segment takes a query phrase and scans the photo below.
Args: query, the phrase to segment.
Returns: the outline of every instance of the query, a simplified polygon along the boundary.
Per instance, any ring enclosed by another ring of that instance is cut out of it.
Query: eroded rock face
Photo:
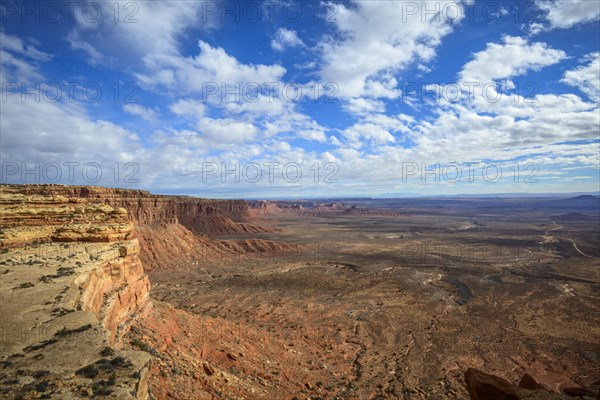
[[[598,388],[586,388],[572,387],[563,389],[561,393],[554,393],[540,384],[530,374],[525,374],[518,385],[514,385],[502,378],[492,375],[487,374],[474,368],[469,368],[465,373],[465,381],[471,400],[540,400],[545,399],[549,400],[570,399],[577,398],[590,400],[599,398],[598,394]]]
[[[472,400],[483,400],[487,399],[508,400],[519,400],[516,394],[516,389],[506,380],[495,376],[484,373],[475,369],[468,369],[465,374],[465,379],[468,391]]]
[[[144,268],[159,268],[161,264],[174,265],[174,260],[187,261],[201,248],[204,257],[218,257],[244,249],[258,251],[272,248],[275,244],[260,240],[232,242],[215,240],[207,236],[262,232],[266,228],[251,224],[247,202],[197,199],[188,197],[152,195],[144,191],[61,185],[0,185],[0,276],[2,308],[0,314],[1,331],[0,344],[0,397],[34,397],[47,394],[60,398],[95,397],[108,394],[117,398],[146,398],[150,355],[146,352],[118,350],[121,339],[135,321],[153,307],[149,297],[150,284]]]
[[[137,225],[144,225],[160,223],[179,223],[195,234],[226,234],[263,232],[264,228],[249,223],[250,213],[248,203],[242,200],[224,200],[202,199],[184,196],[168,196],[151,194],[146,191],[122,189],[115,189],[87,186],[43,185],[3,185],[3,192],[12,192],[21,196],[43,196],[55,198],[66,198],[70,201],[84,201],[88,203],[107,205],[115,209],[127,209],[126,217]]]
[[[149,299],[150,284],[138,256],[140,247],[134,232],[134,224],[128,217],[126,210],[106,204],[95,204],[84,198],[70,196],[77,193],[29,193],[29,186],[1,186],[0,191],[0,279],[1,325],[0,350],[1,398],[24,398],[48,395],[58,398],[96,397],[101,395],[141,399],[147,397],[147,374],[150,358],[145,352],[117,350],[119,339],[127,331],[130,324],[142,310],[151,306]]]
[[[205,200],[182,197],[154,196],[146,192],[101,188],[33,185],[29,186],[0,186],[0,398],[38,398],[46,394],[56,398],[97,398],[107,394],[112,398],[146,399],[148,376],[152,376],[159,398],[170,398],[172,393],[184,393],[183,399],[197,397],[199,389],[214,385],[215,391],[206,391],[207,398],[221,389],[222,381],[241,393],[264,394],[263,398],[282,398],[271,394],[292,393],[300,382],[303,388],[320,389],[316,382],[326,381],[331,372],[322,369],[306,369],[299,372],[299,381],[284,380],[284,374],[269,376],[277,385],[265,386],[265,380],[253,381],[258,364],[267,375],[273,370],[269,360],[278,360],[294,375],[298,365],[310,365],[322,349],[320,343],[313,354],[310,340],[299,340],[291,347],[289,340],[272,338],[271,345],[251,340],[239,344],[239,327],[232,322],[202,318],[150,300],[146,266],[172,265],[174,259],[189,262],[190,255],[199,248],[209,257],[223,257],[232,254],[295,250],[294,246],[258,239],[238,240],[220,240],[206,236],[231,233],[258,232],[262,229],[251,223],[246,202]],[[561,394],[548,391],[531,376],[524,377],[519,385],[470,369],[465,379],[472,399],[567,399],[572,398],[595,399],[594,388],[559,387]],[[349,342],[332,342],[343,338],[331,335],[331,346],[344,349],[348,360],[358,350]],[[213,324],[224,329],[216,330],[207,347],[199,347],[199,339],[206,340],[202,327]],[[146,351],[119,350],[121,338],[129,331],[131,344]],[[336,383],[342,385],[353,372],[341,365]],[[148,352],[159,355],[151,365]],[[171,375],[163,378],[159,372],[174,370]]]

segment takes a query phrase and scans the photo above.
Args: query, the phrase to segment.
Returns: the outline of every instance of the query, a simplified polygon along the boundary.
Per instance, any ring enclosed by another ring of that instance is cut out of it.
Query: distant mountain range
[[[412,198],[429,197],[427,198],[440,197],[467,198],[522,198],[520,197],[529,198],[545,198],[549,197],[556,198],[565,198],[594,197],[599,198],[600,192],[582,192],[560,193],[526,193],[522,192],[506,193],[496,193],[464,194],[442,194],[438,195],[411,193],[403,193],[394,192],[390,193],[385,193],[373,196],[373,198]]]
[[[542,203],[539,205],[545,208],[550,208],[565,209],[576,208],[580,210],[586,210],[591,211],[600,212],[600,196],[588,195],[581,195],[574,197],[563,199],[550,200]]]

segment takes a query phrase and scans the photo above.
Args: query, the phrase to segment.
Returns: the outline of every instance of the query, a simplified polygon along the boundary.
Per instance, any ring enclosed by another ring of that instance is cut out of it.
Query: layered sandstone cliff
[[[262,232],[264,228],[251,224],[248,204],[242,201],[209,200],[180,196],[153,195],[143,191],[60,185],[0,185],[0,283],[1,289],[0,398],[37,398],[48,395],[59,398],[104,397],[143,399],[147,397],[146,383],[150,357],[146,352],[119,350],[121,338],[142,314],[153,307],[149,296],[150,284],[144,269],[171,267],[201,257],[213,258],[245,248],[259,251],[275,246],[271,242],[255,240],[220,241],[214,236]]]
[[[153,195],[146,191],[85,186],[45,185],[4,185],[2,191],[7,195],[36,197],[41,196],[53,198],[57,201],[83,202],[101,207],[110,207],[117,210],[127,210],[121,223],[132,222],[135,227],[133,234],[138,238],[141,247],[140,256],[142,263],[147,270],[160,269],[189,262],[223,257],[223,253],[231,253],[230,247],[211,239],[217,236],[242,235],[266,232],[266,228],[252,223],[252,216],[248,203],[241,200],[214,200],[180,196]],[[46,229],[44,220],[52,217],[41,209],[34,229],[37,235],[40,230]],[[77,232],[65,231],[61,235],[75,235]],[[264,250],[270,249],[267,243]]]
[[[0,243],[2,251],[0,263],[0,321],[1,325],[0,350],[1,398],[39,398],[43,396],[69,398],[105,396],[142,399],[147,397],[146,383],[150,357],[145,352],[117,350],[119,340],[142,309],[152,306],[149,299],[150,284],[139,258],[139,242],[134,233],[134,223],[129,220],[126,210],[105,204],[95,204],[73,194],[31,193],[28,187],[2,186],[0,190]]]
[[[179,223],[195,234],[210,234],[214,235],[244,233],[254,233],[264,231],[264,228],[249,223],[250,214],[248,204],[241,200],[219,200],[205,199],[183,196],[154,195],[146,191],[122,189],[114,189],[90,186],[38,185],[29,185],[21,187],[6,186],[4,191],[17,190],[20,194],[28,196],[41,195],[85,200],[90,203],[105,204],[115,208],[123,208],[127,210],[128,219],[138,225],[144,225],[160,223]]]

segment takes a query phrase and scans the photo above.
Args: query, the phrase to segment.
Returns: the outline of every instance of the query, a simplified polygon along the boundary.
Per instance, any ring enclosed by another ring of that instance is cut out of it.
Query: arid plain
[[[365,199],[276,201],[236,201],[153,195],[143,191],[52,185],[2,186],[2,309],[1,396],[5,398],[312,399],[529,399],[596,398],[600,379],[600,299],[598,197]]]
[[[581,198],[565,201],[546,199],[477,199],[316,202],[288,202],[253,204],[257,221],[270,231],[252,237],[289,245],[258,252],[250,246],[232,254],[180,264],[177,268],[156,269],[149,273],[154,297],[189,312],[215,320],[205,327],[206,352],[222,352],[211,344],[223,330],[233,329],[240,342],[270,349],[270,358],[257,359],[247,368],[260,374],[265,394],[283,387],[282,398],[296,393],[298,398],[401,398],[462,399],[467,397],[462,379],[466,367],[474,367],[515,380],[527,372],[558,392],[560,385],[588,385],[598,380],[600,327],[599,296],[600,290],[597,199]],[[221,236],[224,242],[242,240],[245,236]]]

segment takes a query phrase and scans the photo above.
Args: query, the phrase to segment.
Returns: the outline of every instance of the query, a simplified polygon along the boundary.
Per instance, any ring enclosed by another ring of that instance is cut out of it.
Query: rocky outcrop
[[[140,399],[147,398],[147,375],[150,358],[146,352],[118,350],[120,339],[140,312],[151,305],[149,298],[150,284],[138,256],[140,247],[134,232],[134,226],[125,209],[91,202],[82,197],[69,197],[75,193],[30,193],[30,187],[1,186],[0,191],[0,243],[2,247],[0,265],[1,304],[0,371],[2,378],[0,392],[3,398],[37,398],[44,395],[59,398],[96,397],[100,395]]]
[[[145,191],[57,185],[0,185],[0,261],[1,307],[0,314],[0,398],[36,398],[46,395],[59,398],[97,397],[105,394],[117,398],[146,399],[150,355],[143,351],[119,350],[122,338],[139,318],[154,307],[149,297],[150,285],[145,269],[170,267],[199,260],[226,258],[235,253],[278,250],[279,244],[258,239],[219,240],[213,236],[263,232],[265,228],[252,224],[248,204],[243,201],[209,200],[180,196],[152,195]]]
[[[202,264],[206,262],[216,263],[237,260],[257,258],[280,257],[287,254],[294,254],[303,250],[300,245],[277,242],[261,239],[237,239],[219,240],[204,236],[195,235],[180,224],[153,224],[137,226],[136,233],[142,248],[140,256],[146,271],[169,269],[176,267]]]
[[[409,213],[401,212],[376,208],[359,208],[355,205],[339,202],[317,202],[305,200],[303,201],[288,201],[284,200],[278,201],[272,201],[261,200],[249,202],[251,214],[255,216],[286,215],[311,216],[342,216],[347,217],[351,216],[366,217],[404,217],[413,216]]]
[[[545,387],[539,383],[529,374],[525,374],[520,381],[518,385],[514,385],[502,378],[484,373],[474,368],[469,368],[465,373],[465,381],[471,400],[550,400],[571,399],[576,398],[588,400],[593,400],[600,399],[600,395],[599,388],[595,386],[590,388],[572,387],[566,387],[561,390],[562,393],[555,393]]]
[[[122,208],[127,210],[127,218],[137,225],[147,225],[159,223],[178,223],[196,234],[226,235],[265,232],[264,228],[254,225],[249,222],[251,215],[248,204],[242,200],[222,200],[204,199],[185,196],[177,196],[155,195],[148,192],[139,190],[117,189],[89,186],[41,185],[3,185],[3,192],[15,192],[22,196],[50,196],[57,198],[79,199],[88,203],[107,205],[116,209]]]

